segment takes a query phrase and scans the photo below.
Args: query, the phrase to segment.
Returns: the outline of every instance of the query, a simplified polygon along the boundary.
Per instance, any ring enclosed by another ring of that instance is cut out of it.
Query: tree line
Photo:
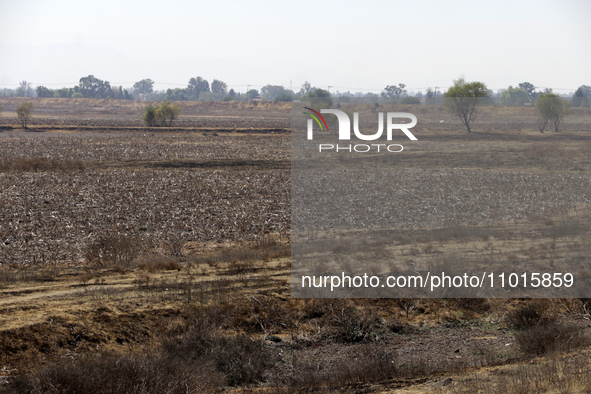
[[[279,102],[306,99],[310,97],[340,97],[341,101],[347,97],[360,97],[401,104],[442,104],[443,92],[437,88],[427,88],[425,92],[408,92],[404,83],[386,85],[380,94],[373,93],[329,91],[312,86],[307,80],[297,92],[279,85],[265,85],[259,90],[250,88],[244,93],[239,93],[229,88],[225,82],[215,79],[210,83],[206,78],[198,77],[190,78],[186,87],[154,91],[154,80],[147,78],[134,83],[132,87],[113,86],[108,82],[90,75],[79,79],[79,85],[69,88],[51,89],[44,86],[39,86],[33,90],[27,81],[22,81],[16,90],[4,89],[0,92],[0,96],[34,97],[87,98],[168,101],[208,101],[263,100]],[[550,89],[538,90],[531,82],[522,82],[515,87],[511,86],[494,92],[487,88],[488,96],[497,103],[503,105],[534,105],[541,95],[551,93]],[[582,85],[568,97],[574,107],[591,107],[591,86]]]

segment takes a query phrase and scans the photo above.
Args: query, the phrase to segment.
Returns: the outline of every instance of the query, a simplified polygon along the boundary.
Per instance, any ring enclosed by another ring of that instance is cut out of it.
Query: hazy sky
[[[304,82],[333,91],[381,89],[390,84],[405,83],[410,90],[423,90],[427,87],[448,87],[456,77],[482,81],[494,90],[527,81],[537,86],[573,90],[583,84],[591,85],[591,1],[585,0],[411,1],[167,1],[28,1],[0,0],[0,87],[12,87],[22,80],[55,88],[76,84],[80,77],[92,74],[115,85],[129,86],[140,79],[150,78],[156,81],[158,89],[185,85],[190,77],[201,76],[209,80],[220,79],[238,91],[245,91],[247,83],[256,88],[266,84],[291,85],[296,92]]]

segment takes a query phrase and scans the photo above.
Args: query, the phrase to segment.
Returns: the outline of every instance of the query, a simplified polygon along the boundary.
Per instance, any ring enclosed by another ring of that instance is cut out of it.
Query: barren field
[[[145,103],[110,100],[36,99],[31,128],[23,130],[13,114],[21,99],[0,99],[4,108],[0,123],[0,392],[15,393],[170,393],[233,392],[481,393],[589,392],[590,303],[588,298],[518,299],[403,298],[387,299],[291,299],[291,201],[290,106],[283,104],[184,103],[180,121],[171,128],[145,128],[141,121]],[[395,228],[387,224],[388,251],[399,264],[419,269],[432,264],[448,267],[476,263],[492,267],[513,264],[546,269],[589,262],[591,239],[591,111],[575,109],[560,133],[536,131],[534,108],[486,107],[470,135],[438,106],[398,106],[376,110],[410,112],[418,116],[417,143],[404,143],[405,151],[387,164],[368,156],[366,164],[394,168],[388,177],[393,197],[386,209]],[[359,253],[382,258],[379,248],[358,244],[329,205],[323,223],[342,232],[342,242],[326,245],[318,232],[307,243],[340,253],[344,263]],[[320,207],[327,201],[311,201]]]

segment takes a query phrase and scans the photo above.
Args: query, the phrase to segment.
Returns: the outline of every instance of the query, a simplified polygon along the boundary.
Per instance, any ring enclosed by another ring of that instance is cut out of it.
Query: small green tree
[[[156,114],[156,107],[152,104],[151,103],[146,107],[143,118],[145,126],[151,127],[155,126]]]
[[[31,116],[32,110],[33,112],[34,107],[32,102],[24,102],[16,109],[17,116],[23,128],[27,128],[27,124],[29,123]]]
[[[170,101],[163,101],[156,109],[156,119],[159,124],[166,127],[171,127],[173,120],[177,119],[181,111],[180,106],[176,103],[171,105]]]
[[[483,103],[483,98],[489,97],[489,93],[485,84],[481,82],[468,82],[462,77],[454,81],[454,84],[444,94],[444,98],[443,105],[445,110],[450,113],[459,117],[466,128],[468,132],[472,132],[470,124],[477,112],[476,110],[477,106]]]
[[[516,106],[521,106],[528,102],[529,102],[529,97],[528,93],[525,89],[519,88],[514,88],[510,85],[509,88],[502,92],[500,100],[501,105]]]
[[[558,132],[560,124],[565,116],[569,114],[571,110],[570,103],[560,98],[560,96],[551,92],[541,94],[536,103],[536,108],[539,114],[538,123],[538,127],[541,133],[543,133],[547,125],[550,121],[554,123],[555,131]]]
[[[160,105],[156,105],[150,104],[146,107],[144,114],[144,121],[145,125],[151,127],[158,126],[167,127],[171,127],[174,120],[177,119],[180,114],[181,110],[180,106],[177,104],[172,104],[168,101],[163,101]]]

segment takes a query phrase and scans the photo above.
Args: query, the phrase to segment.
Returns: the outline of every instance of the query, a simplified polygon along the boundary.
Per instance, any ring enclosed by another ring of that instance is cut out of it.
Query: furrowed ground
[[[289,107],[282,104],[184,103],[182,118],[171,129],[145,128],[141,122],[144,103],[112,100],[33,99],[36,110],[29,130],[20,129],[13,111],[23,99],[0,99],[4,109],[0,122],[0,392],[172,392],[202,392],[226,390],[249,392],[528,392],[583,392],[589,389],[589,299],[536,300],[494,299],[292,299],[290,295],[290,168]],[[488,265],[517,263],[534,266],[589,263],[590,247],[591,111],[578,109],[565,121],[563,133],[537,133],[534,108],[487,107],[469,135],[439,107],[417,106],[382,107],[375,111],[415,112],[421,121],[415,130],[419,143],[404,143],[405,151],[396,160],[397,184],[422,210],[398,209],[390,248],[402,263],[456,265],[476,260]],[[392,211],[405,206],[402,198],[391,202]],[[350,245],[331,245],[346,254]]]

